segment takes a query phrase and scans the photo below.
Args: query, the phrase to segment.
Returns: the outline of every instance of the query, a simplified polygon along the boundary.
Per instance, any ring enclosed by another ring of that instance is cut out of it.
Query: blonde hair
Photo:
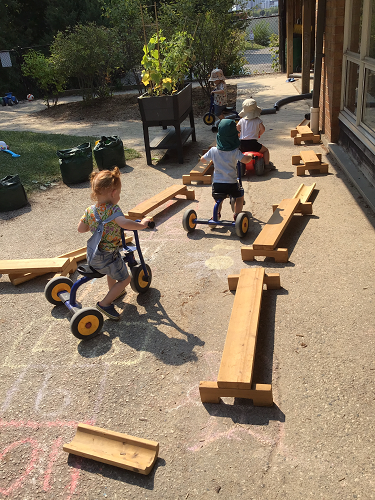
[[[98,197],[106,191],[110,191],[121,187],[121,180],[120,178],[121,174],[119,169],[116,165],[112,170],[104,170],[97,172],[92,172],[90,176],[91,187],[92,191],[91,194],[91,198],[94,200],[98,199]]]

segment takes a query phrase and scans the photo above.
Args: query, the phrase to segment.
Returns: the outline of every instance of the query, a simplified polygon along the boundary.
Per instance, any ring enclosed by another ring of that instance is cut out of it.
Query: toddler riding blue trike
[[[97,271],[89,265],[81,265],[76,269],[81,276],[75,283],[68,277],[57,277],[50,280],[47,284],[44,291],[46,299],[53,305],[58,305],[62,303],[68,308],[72,315],[70,322],[71,331],[76,338],[83,340],[91,339],[100,333],[104,321],[101,312],[93,307],[88,307],[82,308],[76,299],[77,291],[80,286],[96,278],[101,278],[105,275]],[[127,246],[125,240],[124,231],[122,228],[121,235],[124,254],[123,257],[131,272],[131,286],[134,291],[138,293],[144,293],[150,288],[152,277],[152,273],[150,268],[144,261],[139,242],[138,231],[134,230],[134,237],[136,246]],[[134,256],[134,250],[137,250],[140,264],[136,260]],[[154,222],[149,222],[149,228],[156,226]]]
[[[219,118],[215,116],[214,111],[214,96],[215,95],[211,94],[210,105],[209,112],[204,115],[203,118],[204,123],[209,126],[212,126],[212,130],[216,132],[219,121],[220,122]],[[227,107],[223,112],[226,119],[232,119],[236,121],[237,124],[240,119],[239,115],[234,107]]]
[[[238,214],[235,221],[220,220],[219,215],[221,205],[228,195],[221,193],[212,193],[215,200],[213,212],[213,217],[210,219],[199,219],[194,209],[187,209],[184,214],[182,222],[184,230],[191,234],[195,229],[197,224],[205,224],[212,227],[221,226],[234,227],[237,236],[241,238],[247,234],[249,227],[249,223],[251,215],[249,212],[242,212]],[[241,163],[237,162],[237,167],[238,183],[243,194],[243,191],[241,176]],[[234,213],[235,198],[229,197],[232,210]]]

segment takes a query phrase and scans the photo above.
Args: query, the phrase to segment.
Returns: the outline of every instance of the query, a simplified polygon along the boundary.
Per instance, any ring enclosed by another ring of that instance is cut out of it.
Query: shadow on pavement
[[[156,289],[150,288],[146,294],[138,295],[137,301],[140,306],[146,309],[146,314],[140,314],[137,307],[132,304],[124,303],[122,316],[119,322],[114,322],[110,320],[105,320],[102,333],[92,339],[78,344],[78,353],[85,358],[93,358],[102,356],[111,350],[113,340],[117,337],[122,342],[136,351],[146,351],[152,353],[158,359],[167,365],[173,365],[177,366],[199,360],[193,350],[196,345],[203,346],[204,342],[198,337],[180,328],[169,316],[160,301],[161,293]],[[159,327],[169,327],[175,332],[179,332],[187,338],[168,337]]]
[[[147,490],[154,490],[155,476],[158,469],[165,466],[166,464],[165,460],[159,457],[157,459],[154,466],[149,475],[146,476],[135,472],[105,464],[91,459],[80,457],[69,453],[68,460],[68,465],[73,468],[86,471],[97,475],[118,481],[129,484],[134,485]],[[103,497],[108,495],[111,493],[103,486],[102,492],[96,491],[95,497]]]

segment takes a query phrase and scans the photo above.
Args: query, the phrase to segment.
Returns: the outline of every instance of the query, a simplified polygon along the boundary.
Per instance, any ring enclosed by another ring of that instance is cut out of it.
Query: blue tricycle
[[[212,126],[212,131],[217,131],[218,123],[219,125],[220,120],[214,113],[214,96],[215,95],[211,94],[210,105],[209,112],[204,115],[203,118],[204,123],[209,126]],[[226,119],[232,119],[236,121],[236,124],[241,119],[239,115],[234,107],[227,107],[223,112]]]
[[[228,196],[228,195],[221,193],[212,193],[215,200],[213,212],[213,217],[210,219],[199,219],[194,209],[187,209],[184,214],[182,222],[184,230],[191,234],[195,229],[197,224],[204,224],[212,227],[221,226],[235,227],[236,235],[240,238],[244,237],[247,233],[249,228],[249,223],[251,215],[249,212],[243,212],[239,213],[235,221],[221,220],[219,218],[220,207],[223,202]],[[237,181],[243,194],[244,191],[242,186],[241,175],[242,164],[238,161],[237,166]],[[229,196],[232,210],[234,213],[235,199]]]
[[[89,281],[97,278],[101,278],[105,275],[97,271],[89,265],[81,265],[76,269],[81,276],[74,284],[70,278],[66,277],[56,277],[50,280],[47,284],[44,291],[46,299],[53,305],[58,305],[62,303],[66,306],[72,315],[70,322],[71,333],[77,338],[81,340],[88,340],[94,337],[100,333],[104,321],[101,312],[93,307],[89,307],[81,308],[76,298],[78,288]],[[121,235],[124,254],[123,259],[130,269],[131,275],[131,286],[134,291],[138,293],[144,293],[150,288],[152,277],[152,273],[150,268],[144,261],[139,242],[138,231],[134,230],[134,237],[136,246],[127,246],[125,240],[124,230],[121,230]],[[135,249],[137,250],[140,263],[139,265],[134,256]],[[150,229],[156,226],[154,222],[150,221],[148,225]]]

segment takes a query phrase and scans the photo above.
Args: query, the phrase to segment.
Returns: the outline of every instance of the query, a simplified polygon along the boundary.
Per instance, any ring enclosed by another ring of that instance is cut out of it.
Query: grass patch
[[[26,192],[30,192],[36,189],[40,189],[38,185],[62,180],[58,158],[56,154],[56,150],[68,149],[90,141],[93,150],[96,141],[101,137],[83,136],[72,136],[60,134],[46,134],[30,132],[18,132],[1,130],[0,133],[0,140],[5,141],[11,151],[20,155],[18,158],[14,158],[9,154],[4,152],[0,152],[0,178],[10,175],[18,174]],[[129,149],[124,147],[126,161],[139,157],[141,156],[135,149]],[[96,163],[93,153],[93,163],[95,169]]]

